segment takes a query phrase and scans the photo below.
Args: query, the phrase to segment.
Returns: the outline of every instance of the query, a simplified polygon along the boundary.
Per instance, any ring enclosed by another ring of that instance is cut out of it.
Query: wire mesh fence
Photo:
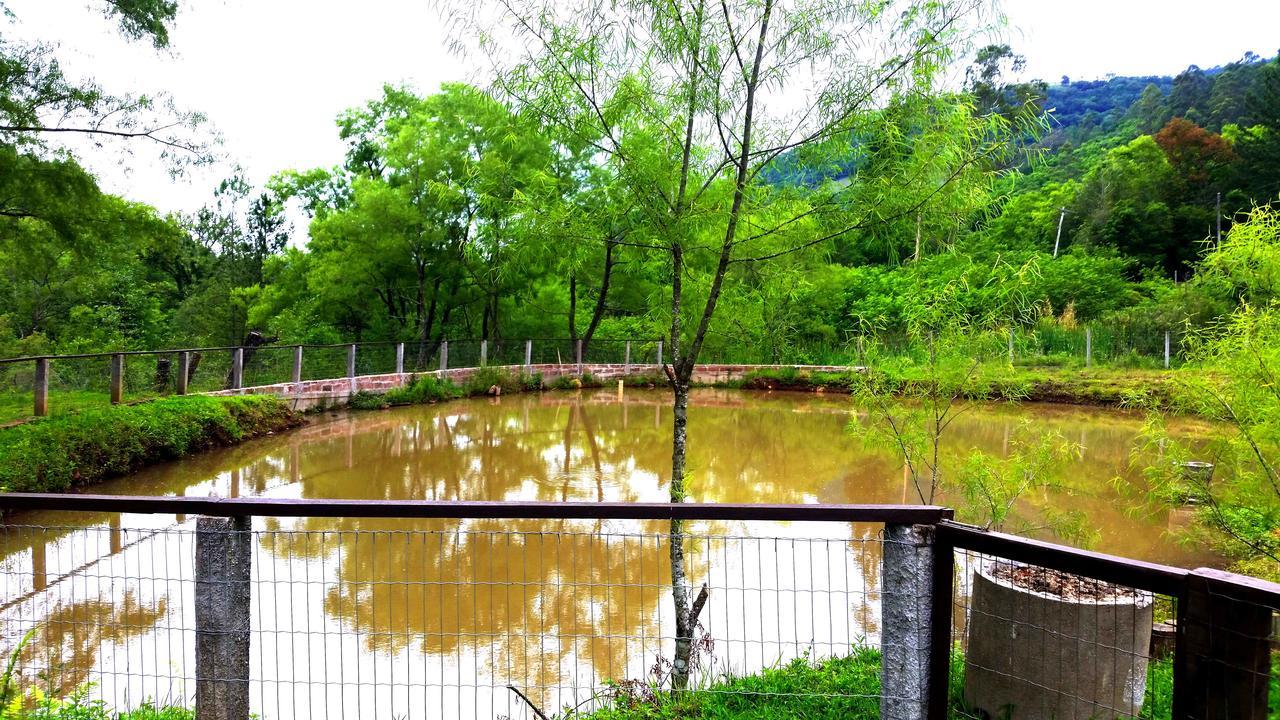
[[[568,506],[559,504],[377,503],[358,507],[347,501],[300,501],[325,512],[319,516],[253,498],[225,501],[269,516],[217,518],[164,514],[167,508],[205,512],[210,505],[183,499],[8,495],[0,506],[46,510],[0,522],[0,651],[12,659],[19,698],[76,697],[120,710],[152,705],[188,707],[242,701],[231,717],[588,717],[601,709],[689,715],[1017,718],[1268,718],[1278,714],[1275,630],[1280,587],[1218,570],[1181,570],[994,534],[935,519],[944,509],[894,506]],[[682,647],[688,648],[689,685],[675,692]],[[671,523],[675,507],[688,508],[679,536]],[[671,597],[683,587],[684,631]],[[675,547],[683,549],[683,574],[672,574]],[[107,512],[128,505],[139,513]]]
[[[188,360],[186,392],[196,393],[288,383],[297,372],[303,382],[404,372],[415,373],[486,366],[631,364],[641,374],[674,357],[661,340],[597,338],[586,340],[554,339],[449,340],[405,343],[387,342],[303,346],[300,368],[296,346],[272,345],[0,360],[0,419],[72,411],[117,399],[128,402],[181,393],[179,377],[182,356]],[[1030,366],[1172,368],[1185,362],[1185,334],[1146,327],[1070,327],[1043,323],[1009,330],[1006,348],[998,341],[973,351],[976,359]],[[730,338],[712,337],[698,356],[699,364],[872,366],[908,358],[918,363],[929,357],[927,344],[900,333],[887,332],[798,347],[784,343],[744,346]],[[47,362],[46,399],[41,413],[39,364]],[[237,353],[241,359],[237,377]]]
[[[954,599],[953,652],[954,716],[967,718],[1010,717],[1083,718],[1170,717],[1172,711],[1173,643],[1167,629],[1175,614],[1175,598],[990,555],[959,550],[956,561],[958,580]]]
[[[155,704],[192,707],[203,685],[247,683],[249,711],[262,718],[407,717],[533,718],[578,716],[617,703],[660,702],[653,689],[670,688],[677,630],[672,602],[671,538],[667,521],[482,520],[453,521],[256,518],[247,531],[208,527],[182,515],[96,515],[68,525],[1,524],[0,651],[15,656],[19,687],[63,698],[79,692],[118,711]],[[727,532],[715,523],[697,523],[683,539],[691,602],[705,592],[692,640],[690,692],[744,703],[825,704],[868,713],[878,708],[882,537],[879,525],[749,523],[747,532]],[[862,679],[860,683],[770,688],[726,680],[730,677],[800,664]],[[243,642],[244,679],[228,665],[201,660],[211,644]],[[243,581],[210,561],[241,541],[250,563]],[[220,612],[248,623],[230,628],[209,621]],[[246,591],[244,608],[225,605],[240,589]]]

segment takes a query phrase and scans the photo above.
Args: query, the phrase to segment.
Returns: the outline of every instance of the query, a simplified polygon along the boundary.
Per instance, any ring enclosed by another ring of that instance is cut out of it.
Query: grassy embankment
[[[637,682],[615,687],[614,698],[604,707],[584,715],[572,715],[587,720],[729,720],[799,718],[822,720],[870,719],[879,717],[880,655],[877,650],[863,648],[848,656],[815,663],[803,658],[744,677],[727,678],[684,693],[655,692]],[[0,710],[0,718],[19,720],[187,720],[195,715],[185,708],[145,705],[137,710],[116,714],[101,704],[73,698],[69,700],[44,700],[26,708],[16,707],[11,715]],[[1145,720],[1164,720],[1171,717],[1172,664],[1167,660],[1154,662],[1149,668],[1145,703],[1139,717]],[[953,717],[973,717],[962,700],[963,659],[958,654],[953,660],[951,707]],[[1272,687],[1273,706],[1279,692]]]
[[[590,720],[637,720],[714,719],[723,720],[789,718],[826,719],[879,718],[880,654],[876,649],[859,649],[847,657],[812,663],[803,658],[744,677],[728,678],[690,692],[675,694],[623,687],[608,706],[584,717]],[[1171,716],[1172,663],[1168,659],[1149,665],[1145,702],[1139,717],[1145,720],[1163,720]],[[955,717],[974,717],[963,701],[963,658],[958,652],[952,660],[951,715]]]
[[[150,464],[182,457],[205,449],[232,445],[249,438],[301,425],[301,416],[290,409],[285,401],[269,396],[246,396],[226,397],[188,396],[161,399],[140,404],[89,408],[75,414],[55,416],[0,429],[0,491],[27,492],[63,492],[137,470]]]
[[[1177,410],[1179,406],[1174,388],[1175,371],[1127,369],[1076,369],[1041,367],[1015,367],[992,382],[974,385],[966,394],[973,399],[1046,402],[1115,407],[1158,407]],[[844,392],[851,392],[862,377],[856,373],[809,372],[792,368],[752,371],[741,381],[727,385],[745,389]],[[903,397],[917,394],[916,387],[925,381],[924,375],[895,369],[886,371],[889,380]]]

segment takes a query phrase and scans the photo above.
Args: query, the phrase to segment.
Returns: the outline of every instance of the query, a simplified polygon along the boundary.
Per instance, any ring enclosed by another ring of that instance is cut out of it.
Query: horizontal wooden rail
[[[342,343],[318,344],[313,343],[289,344],[270,343],[259,345],[242,345],[141,350],[121,350],[86,353],[23,356],[10,358],[0,358],[0,365],[33,362],[40,360],[63,360],[105,358],[116,356],[154,356],[184,353],[230,352],[238,349],[255,351],[301,347],[308,349],[325,349],[344,348],[352,346],[361,347],[396,346],[402,344],[410,346],[423,345],[439,345],[441,342],[413,340],[403,341],[386,340],[382,341],[362,341]],[[562,338],[521,338],[506,340],[488,340],[494,344],[508,344],[515,347],[529,340],[537,342],[558,342],[573,344],[574,340]],[[652,343],[661,342],[661,339],[635,339],[593,338],[590,344],[605,343]],[[485,342],[481,339],[460,338],[443,341],[456,344]]]
[[[1186,581],[1191,571],[1175,567],[1120,557],[982,529],[950,521],[939,522],[937,530],[939,542],[945,546],[977,552],[1028,564],[1047,567],[1069,573],[1150,592],[1177,597],[1184,592]]]
[[[0,511],[52,510],[143,513],[148,514],[196,514],[216,516],[434,518],[639,519],[802,521],[934,524],[952,516],[951,509],[937,506],[875,505],[639,503],[451,501],[306,499],[250,497],[237,498],[23,493],[0,493]]]

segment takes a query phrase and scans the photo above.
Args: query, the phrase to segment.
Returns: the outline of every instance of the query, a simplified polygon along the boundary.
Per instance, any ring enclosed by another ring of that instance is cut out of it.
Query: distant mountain
[[[1069,126],[1081,124],[1091,112],[1096,116],[1096,123],[1105,125],[1117,122],[1140,97],[1148,85],[1154,85],[1165,95],[1169,94],[1174,84],[1173,76],[1114,76],[1104,80],[1079,80],[1050,85],[1045,107],[1053,112],[1054,124]]]

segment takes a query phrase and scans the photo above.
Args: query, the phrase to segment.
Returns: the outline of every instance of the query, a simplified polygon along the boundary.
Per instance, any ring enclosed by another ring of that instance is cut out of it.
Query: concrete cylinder
[[[974,567],[965,664],[964,698],[968,705],[991,716],[1018,720],[1081,720],[1136,717],[1144,699],[1153,614],[1153,597],[1148,593],[1138,591],[1100,598],[1070,599],[1017,586],[996,574],[994,562]]]

